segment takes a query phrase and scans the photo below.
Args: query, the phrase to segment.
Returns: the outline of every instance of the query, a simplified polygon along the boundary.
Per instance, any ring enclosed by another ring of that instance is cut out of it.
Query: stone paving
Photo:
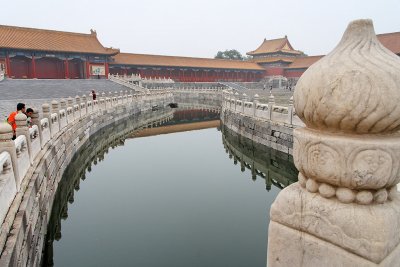
[[[92,89],[99,93],[103,92],[127,90],[127,88],[121,85],[105,80],[5,80],[0,82],[0,119],[1,121],[5,120],[9,113],[10,113],[16,109],[16,105],[19,101],[25,103],[27,107],[35,107],[41,109],[41,105],[54,99],[58,99],[77,96],[89,95]]]
[[[127,90],[127,88],[123,86],[107,80],[5,80],[0,82],[0,121],[5,120],[9,113],[10,113],[16,109],[16,105],[19,101],[25,103],[27,107],[33,107],[38,108],[41,112],[41,105],[54,99],[66,98],[70,96],[73,97],[77,95],[81,96],[84,94],[88,96],[93,88],[97,93],[115,91]],[[288,105],[290,97],[293,95],[293,90],[289,91],[284,89],[273,89],[272,91],[277,105]],[[260,103],[267,103],[270,92],[269,90],[264,90],[261,88],[238,90],[240,94],[246,93],[251,101],[255,94],[260,95]]]

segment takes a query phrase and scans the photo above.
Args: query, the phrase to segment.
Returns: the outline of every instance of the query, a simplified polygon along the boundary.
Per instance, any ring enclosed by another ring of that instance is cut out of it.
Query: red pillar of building
[[[86,78],[89,79],[90,77],[90,69],[89,62],[87,59],[86,64]]]
[[[35,57],[33,54],[31,62],[32,68],[32,77],[33,79],[37,78],[36,73],[36,66]]]
[[[107,62],[104,63],[105,68],[105,72],[106,80],[108,78],[109,74],[109,66]]]
[[[64,62],[64,69],[65,79],[69,79],[69,65],[68,58],[66,58]]]
[[[11,72],[12,74],[11,70],[11,67],[9,55],[7,52],[6,59],[6,65],[7,77],[11,77]]]

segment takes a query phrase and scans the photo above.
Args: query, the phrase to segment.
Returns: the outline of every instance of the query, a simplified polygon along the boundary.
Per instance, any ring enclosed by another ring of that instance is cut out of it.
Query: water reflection
[[[61,231],[61,219],[66,220],[68,217],[68,203],[73,204],[75,191],[79,191],[80,187],[80,180],[86,180],[86,171],[91,172],[92,164],[96,166],[98,162],[103,161],[110,148],[113,149],[119,146],[123,146],[126,138],[130,136],[132,132],[166,123],[172,119],[174,111],[168,108],[136,115],[113,123],[91,136],[87,142],[83,145],[73,158],[70,164],[65,171],[58,187],[53,204],[51,216],[48,225],[42,263],[43,266],[54,266],[53,255],[53,244],[54,240],[60,240],[62,236]]]
[[[291,157],[252,142],[222,127],[222,135],[224,147],[236,164],[240,164],[242,171],[251,170],[251,177],[256,183],[243,179],[236,179],[234,184],[229,180],[236,175],[242,178],[242,174],[227,160],[223,153],[219,135],[214,129],[203,136],[199,130],[199,139],[188,139],[183,135],[176,135],[179,140],[176,144],[196,144],[190,150],[178,149],[184,157],[173,157],[174,161],[179,162],[181,172],[165,170],[174,165],[164,156],[157,157],[153,152],[145,153],[150,144],[159,145],[157,138],[149,140],[141,140],[144,146],[132,145],[133,140],[127,141],[125,149],[132,148],[123,156],[138,165],[153,166],[153,159],[158,170],[140,172],[139,166],[129,172],[139,173],[133,180],[129,174],[125,178],[123,188],[132,188],[128,190],[119,189],[108,191],[113,184],[105,186],[102,190],[97,191],[92,188],[76,196],[78,205],[70,206],[70,210],[74,215],[64,225],[64,233],[68,231],[68,226],[74,218],[89,214],[92,209],[102,201],[98,198],[109,198],[111,202],[119,197],[126,197],[126,203],[132,203],[122,213],[107,211],[105,205],[100,205],[101,211],[111,218],[119,218],[118,223],[111,224],[102,217],[88,215],[86,223],[100,228],[98,235],[107,236],[106,240],[121,254],[114,254],[115,266],[124,266],[129,262],[148,262],[150,255],[174,255],[179,252],[185,255],[171,256],[171,262],[184,264],[175,266],[187,266],[188,262],[203,262],[202,266],[265,266],[265,257],[267,234],[269,207],[279,190],[274,188],[267,194],[257,183],[263,184],[258,177],[264,179],[268,191],[273,183],[280,189],[296,180],[297,172],[292,163]],[[54,202],[45,243],[43,266],[53,266],[53,241],[62,239],[61,228],[61,221],[68,218],[68,203],[74,203],[74,196],[86,174],[92,170],[92,166],[103,160],[110,149],[124,145],[127,138],[153,135],[175,132],[177,127],[184,129],[194,129],[202,123],[218,122],[219,116],[218,106],[197,103],[193,106],[180,103],[178,109],[159,110],[128,118],[103,129],[91,137],[75,156],[60,182]],[[99,248],[90,249],[88,243],[96,247],[104,247],[108,249],[108,245],[92,244],[98,240],[84,237],[78,240],[74,239],[73,245],[86,253],[101,253]],[[79,261],[82,265],[107,266],[111,265],[89,257],[87,261]],[[68,266],[60,257],[61,251],[69,251],[65,246],[59,251],[56,245],[56,263]],[[191,173],[205,157],[209,158],[202,169],[211,171],[205,172],[198,170]],[[83,196],[87,193],[98,195],[93,203]],[[143,181],[153,181],[148,192],[143,185]],[[91,229],[82,227],[77,233],[82,236]],[[167,178],[162,186],[154,186],[160,182],[160,177]],[[146,206],[137,202],[146,201],[147,195],[151,195],[151,202],[147,198]],[[110,240],[110,236],[105,233],[109,231],[115,235],[115,240]],[[172,230],[172,235],[162,232],[163,228]],[[65,243],[72,230],[59,244]],[[241,227],[245,225],[252,230],[244,231]],[[104,166],[98,166],[89,177]],[[84,183],[82,190],[88,189],[88,183]],[[124,154],[122,150],[110,154]],[[140,151],[139,156],[134,157],[135,151]],[[99,226],[100,222],[110,229]],[[203,139],[214,134],[212,139]],[[80,206],[80,212],[73,213]],[[179,242],[179,236],[185,237]],[[129,258],[135,253],[135,259]],[[191,155],[194,150],[198,155]],[[105,163],[112,161],[112,156]],[[90,207],[83,204],[92,203]],[[148,160],[140,161],[139,157]],[[183,174],[184,179],[177,177]],[[96,185],[101,181],[96,179]],[[184,251],[186,247],[193,248]],[[186,128],[191,125],[195,128]]]
[[[281,189],[297,181],[298,172],[294,165],[292,156],[286,154],[272,149],[261,144],[255,143],[251,140],[241,136],[230,130],[226,127],[222,125],[222,138],[225,149],[226,152],[233,161],[235,165],[240,163],[242,173],[247,167],[251,172],[251,178],[254,182],[259,177],[265,180],[266,190],[269,191],[273,185]]]

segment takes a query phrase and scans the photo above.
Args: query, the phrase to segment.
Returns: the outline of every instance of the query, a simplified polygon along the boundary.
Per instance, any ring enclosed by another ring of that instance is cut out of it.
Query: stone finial
[[[83,103],[86,103],[87,99],[86,95],[84,95],[86,94],[82,95],[82,99]]]
[[[42,103],[42,108],[43,114],[49,114],[50,112],[50,105],[46,103],[44,103],[43,105]]]
[[[395,266],[400,260],[400,237],[397,232],[400,225],[400,195],[396,188],[400,180],[400,105],[400,59],[380,44],[375,35],[371,20],[358,20],[350,23],[337,47],[333,51],[313,65],[302,75],[297,84],[294,94],[295,113],[305,122],[306,127],[293,129],[293,158],[296,167],[299,171],[298,182],[289,186],[279,193],[271,208],[271,222],[269,228],[269,248],[268,263],[272,266],[284,266],[301,261],[303,266],[320,266],[327,262],[333,266]],[[286,253],[287,246],[297,253]]]
[[[275,103],[275,99],[272,93],[272,92],[271,90],[270,95],[268,99],[268,102],[271,103]]]
[[[68,107],[72,107],[73,105],[73,101],[72,97],[68,97],[67,101],[68,105]]]
[[[0,140],[5,141],[7,140],[11,140],[13,137],[13,130],[11,125],[10,124],[3,122],[5,123],[0,123]]]
[[[340,42],[333,51],[314,64],[302,75],[297,84],[294,94],[296,112],[309,128],[320,129],[333,132],[365,133],[385,133],[400,130],[400,78],[400,58],[384,47],[378,40],[374,32],[372,20],[357,20],[350,23]]]
[[[237,92],[235,92],[234,95],[237,100],[239,97],[239,93]]]
[[[57,113],[59,110],[59,105],[58,101],[54,100],[51,102],[52,110],[52,112]]]
[[[81,102],[81,100],[79,96],[77,95],[76,94],[75,99],[76,104],[78,104],[78,106]]]
[[[60,101],[60,105],[61,109],[62,109],[66,110],[67,106],[66,104],[66,100],[65,99],[61,99]]]
[[[245,102],[247,99],[247,94],[245,93],[242,94],[242,98]]]
[[[37,121],[39,121],[39,110],[37,108],[33,108],[33,112],[31,116],[32,120],[32,122]]]
[[[290,97],[289,101],[289,105],[292,106],[294,102],[293,100],[293,96],[291,97]]]
[[[253,97],[253,99],[258,101],[259,99],[259,95],[257,94],[256,93]]]
[[[26,127],[27,125],[27,116],[23,113],[18,113],[15,117],[15,119],[17,127]]]

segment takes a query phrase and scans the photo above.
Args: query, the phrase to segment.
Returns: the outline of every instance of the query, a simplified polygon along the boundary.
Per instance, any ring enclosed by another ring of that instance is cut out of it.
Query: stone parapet
[[[108,125],[118,123],[122,119],[137,114],[144,114],[148,111],[149,116],[141,122],[137,122],[138,126],[145,124],[147,125],[155,120],[164,119],[159,117],[156,112],[151,111],[153,104],[161,108],[173,101],[173,94],[165,91],[146,95],[138,94],[129,98],[126,92],[122,97],[123,101],[115,102],[110,105],[99,105],[95,102],[78,97],[73,109],[71,100],[68,104],[70,113],[63,114],[65,109],[58,110],[55,101],[51,112],[48,104],[43,105],[43,118],[40,118],[36,111],[33,128],[25,129],[21,118],[21,127],[17,133],[18,137],[15,141],[11,140],[12,136],[12,128],[7,124],[0,124],[0,180],[4,182],[0,184],[1,199],[0,206],[0,218],[2,222],[0,230],[0,245],[1,251],[0,266],[38,266],[41,260],[43,242],[49,220],[55,194],[62,176],[75,154],[89,139],[92,135]],[[126,130],[121,129],[121,134],[126,134]]]

